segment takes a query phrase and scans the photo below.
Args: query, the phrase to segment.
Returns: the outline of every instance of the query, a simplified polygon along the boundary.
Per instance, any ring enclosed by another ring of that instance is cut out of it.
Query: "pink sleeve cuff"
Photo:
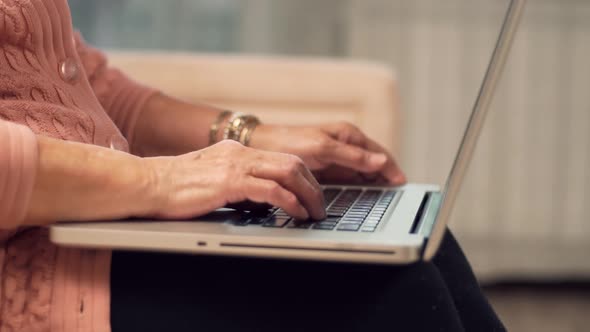
[[[145,86],[134,81],[117,69],[109,68],[98,78],[93,81],[93,87],[96,94],[107,113],[123,134],[132,148],[136,123],[139,116],[149,98],[158,92],[157,90]]]
[[[18,227],[24,220],[31,197],[38,165],[38,144],[35,134],[28,128],[24,126],[0,120],[0,229],[13,229]]]

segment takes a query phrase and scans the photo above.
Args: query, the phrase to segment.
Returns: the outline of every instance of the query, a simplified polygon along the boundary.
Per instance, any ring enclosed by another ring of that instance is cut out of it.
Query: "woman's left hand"
[[[385,149],[365,135],[360,129],[350,123],[342,122],[331,124],[308,126],[260,125],[256,128],[250,141],[250,146],[254,148],[297,155],[301,158],[309,169],[313,171],[320,182],[357,183],[387,183],[400,186],[406,182],[406,177],[394,159]]]

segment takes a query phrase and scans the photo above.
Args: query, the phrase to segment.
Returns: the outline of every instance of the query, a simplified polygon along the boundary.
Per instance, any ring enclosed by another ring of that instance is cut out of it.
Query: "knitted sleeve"
[[[24,126],[1,120],[0,121],[0,229],[3,230],[13,229],[19,226],[26,216],[26,211],[32,194],[38,163],[38,150],[36,137],[30,129]]]
[[[98,99],[103,107],[128,141],[131,146],[132,143],[135,125],[143,107],[150,96],[156,92],[156,90],[142,85],[135,82],[129,78],[119,70],[108,66],[107,59],[103,53],[96,49],[86,44],[78,32],[75,37],[77,50],[91,85]]]

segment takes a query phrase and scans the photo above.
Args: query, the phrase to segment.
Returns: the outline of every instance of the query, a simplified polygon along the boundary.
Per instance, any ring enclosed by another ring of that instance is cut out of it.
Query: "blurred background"
[[[497,310],[512,331],[587,331],[590,321],[590,120],[590,4],[587,0],[529,0],[528,8],[473,161],[454,213],[452,227]],[[256,54],[281,59],[299,58],[305,61],[376,62],[395,75],[400,124],[395,146],[399,146],[399,158],[411,181],[444,183],[490,56],[508,1],[502,0],[254,0],[70,0],[74,23],[89,42],[106,49],[133,50],[149,53],[174,52],[239,56]]]

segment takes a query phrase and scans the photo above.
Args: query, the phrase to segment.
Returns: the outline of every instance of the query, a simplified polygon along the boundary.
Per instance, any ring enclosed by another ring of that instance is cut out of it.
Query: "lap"
[[[116,252],[113,256],[111,283],[112,297],[111,319],[114,332],[128,330],[157,331],[193,331],[197,329],[207,331],[373,331],[444,329],[450,331],[463,330],[460,311],[455,304],[452,293],[438,267],[433,263],[422,262],[406,266],[372,266],[352,264],[273,260],[229,257],[195,256],[171,254]],[[493,311],[481,314],[495,317]]]

